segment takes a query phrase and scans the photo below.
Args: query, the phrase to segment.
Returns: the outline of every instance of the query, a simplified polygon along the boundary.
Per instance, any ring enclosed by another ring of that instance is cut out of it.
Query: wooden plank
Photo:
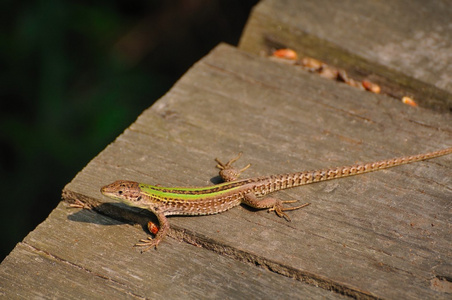
[[[95,212],[144,225],[152,215],[114,202],[100,195],[99,187],[119,178],[166,185],[205,185],[217,181],[214,156],[226,160],[242,150],[245,156],[238,164],[253,163],[246,175],[253,176],[327,167],[417,153],[449,147],[452,135],[451,116],[405,106],[384,96],[366,93],[338,83],[324,80],[295,68],[256,57],[222,44],[196,65],[156,104],[144,112],[130,128],[85,167],[63,191],[66,201],[80,200],[94,207],[95,211],[74,212],[61,206],[4,260],[0,268],[0,295],[31,297],[53,294],[65,297],[90,298],[99,284],[99,297],[200,297],[295,297],[302,295],[311,298],[345,295],[361,298],[447,298],[452,264],[451,219],[451,156],[370,174],[307,186],[278,193],[276,197],[313,202],[304,210],[291,212],[291,224],[264,211],[258,213],[243,206],[215,216],[170,218],[172,237],[200,247],[194,247],[167,237],[158,250],[141,254],[130,246],[146,235],[141,227],[132,227]]]
[[[10,299],[54,298],[65,299],[161,299],[188,299],[223,298],[236,299],[265,298],[277,298],[281,296],[297,298],[301,295],[310,298],[337,298],[335,294],[262,269],[253,267],[207,250],[168,239],[164,251],[157,251],[141,254],[130,247],[141,234],[143,230],[88,210],[67,209],[67,204],[61,203],[51,214],[47,220],[41,224],[19,244],[3,262],[0,269],[0,296]],[[288,287],[282,292],[280,286]],[[58,231],[58,235],[48,234]]]
[[[388,2],[384,1],[366,0],[357,2],[349,0],[343,1],[322,0],[318,1],[281,0],[263,0],[255,7],[242,36],[239,48],[257,54],[263,53],[267,54],[274,48],[289,47],[306,56],[315,58],[347,71],[351,77],[359,80],[368,79],[379,84],[382,88],[382,92],[400,99],[404,96],[413,96],[420,105],[447,112],[452,111],[452,32],[451,28],[452,6],[444,1],[400,0]]]
[[[449,147],[452,135],[451,116],[422,109],[408,107],[385,96],[367,93],[336,82],[328,81],[290,66],[276,63],[222,45],[193,67],[162,99],[143,113],[131,127],[97,157],[64,188],[64,199],[69,200],[78,199],[89,203],[105,214],[134,221],[144,226],[150,215],[124,206],[108,205],[111,201],[99,194],[99,187],[118,179],[126,179],[149,183],[176,186],[198,186],[217,181],[213,158],[229,159],[241,150],[245,155],[238,165],[253,164],[246,177],[343,165],[419,153]],[[355,177],[311,185],[278,193],[279,198],[313,202],[307,209],[290,213],[291,223],[263,211],[259,212],[240,207],[215,216],[195,217],[171,217],[171,236],[234,258],[268,268],[274,272],[309,282],[314,285],[356,297],[417,298],[447,297],[437,281],[447,287],[452,265],[451,218],[451,155],[433,160]],[[160,245],[158,256],[174,248],[170,238]],[[127,252],[131,257],[154,257],[155,251],[143,255]],[[135,237],[121,243],[132,244]]]

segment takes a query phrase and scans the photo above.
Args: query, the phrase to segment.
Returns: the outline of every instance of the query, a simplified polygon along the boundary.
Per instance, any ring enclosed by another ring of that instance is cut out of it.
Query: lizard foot
[[[268,212],[270,212],[274,211],[279,217],[283,217],[285,219],[290,222],[291,220],[287,214],[284,212],[287,211],[296,210],[307,206],[311,204],[310,203],[306,203],[302,205],[294,207],[283,207],[283,204],[286,203],[293,203],[298,201],[296,200],[290,200],[286,201],[278,201],[272,208],[268,209]]]
[[[139,242],[134,245],[134,247],[147,247],[140,251],[142,253],[147,251],[153,247],[155,247],[155,249],[157,249],[157,245],[160,243],[161,239],[154,238],[154,239],[150,237],[147,237],[147,239],[140,239]]]
[[[235,162],[241,157],[242,153],[241,151],[236,157],[230,160],[225,164],[223,163],[217,158],[215,160],[217,163],[217,168],[220,169],[220,175],[223,179],[225,182],[233,181],[239,178],[240,174],[250,167],[252,165],[250,164],[239,170],[237,170],[231,165]]]
[[[92,209],[93,207],[93,206],[87,203],[85,203],[75,198],[74,203],[69,203],[69,204],[67,208],[75,208],[88,209]]]

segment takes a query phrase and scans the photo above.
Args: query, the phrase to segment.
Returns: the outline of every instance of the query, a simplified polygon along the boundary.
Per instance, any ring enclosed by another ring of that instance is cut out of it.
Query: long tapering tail
[[[270,176],[267,179],[271,182],[270,187],[266,192],[271,192],[307,184],[334,179],[356,175],[375,171],[385,169],[410,163],[429,159],[445,155],[452,153],[452,147],[446,149],[417,155],[407,156],[367,163],[320,170],[299,172],[295,173],[285,174]]]

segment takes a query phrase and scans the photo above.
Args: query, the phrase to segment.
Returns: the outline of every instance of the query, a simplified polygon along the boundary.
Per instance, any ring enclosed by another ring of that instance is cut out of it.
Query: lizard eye
[[[121,191],[120,189],[118,192],[119,195],[122,195],[123,193],[122,189]]]

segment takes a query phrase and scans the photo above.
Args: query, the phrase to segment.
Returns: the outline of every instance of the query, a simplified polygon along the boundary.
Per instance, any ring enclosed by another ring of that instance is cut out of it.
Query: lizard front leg
[[[254,208],[260,209],[264,209],[268,208],[268,212],[274,211],[280,217],[284,217],[287,221],[291,221],[289,217],[284,211],[296,210],[305,207],[311,203],[306,203],[302,205],[294,207],[284,207],[283,204],[286,203],[293,203],[298,200],[283,201],[279,199],[269,197],[261,199],[258,199],[254,193],[250,192],[245,194],[242,200],[242,204],[243,203]]]
[[[219,175],[220,175],[225,182],[229,182],[232,181],[237,180],[242,172],[243,172],[251,166],[251,164],[249,164],[243,168],[239,170],[236,169],[231,165],[235,162],[241,157],[242,153],[241,151],[237,156],[229,161],[225,164],[223,163],[217,158],[214,160],[218,163],[216,167],[220,169]]]
[[[153,247],[157,248],[158,245],[167,234],[169,230],[170,226],[168,221],[166,217],[163,213],[154,211],[154,212],[158,219],[160,227],[158,228],[153,228],[153,226],[157,226],[154,223],[150,222],[148,224],[148,229],[153,233],[155,234],[154,238],[148,237],[146,238],[148,239],[142,239],[136,244],[133,246],[140,247],[146,247],[145,249],[140,252],[145,252],[152,248]],[[157,230],[156,234],[155,233]]]

